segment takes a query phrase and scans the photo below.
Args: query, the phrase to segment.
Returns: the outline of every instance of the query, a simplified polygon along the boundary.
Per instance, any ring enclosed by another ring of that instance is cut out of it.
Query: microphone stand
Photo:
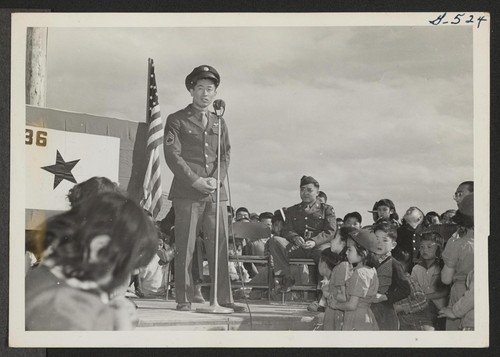
[[[219,247],[218,243],[219,239],[220,221],[220,189],[221,185],[220,178],[220,166],[221,144],[221,130],[222,132],[221,119],[226,107],[221,106],[216,106],[214,102],[214,109],[217,116],[218,124],[219,128],[218,133],[217,169],[217,175],[216,182],[217,180],[216,195],[216,205],[217,207],[216,212],[215,241],[214,268],[211,293],[210,305],[206,307],[197,308],[195,312],[201,313],[224,314],[229,314],[234,312],[233,309],[223,307],[218,304],[217,296],[218,274],[218,267]]]

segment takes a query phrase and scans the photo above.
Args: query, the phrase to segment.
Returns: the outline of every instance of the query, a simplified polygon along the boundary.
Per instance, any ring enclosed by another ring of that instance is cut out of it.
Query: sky
[[[197,65],[206,64],[214,66],[222,76],[217,96],[226,102],[225,118],[231,140],[230,189],[233,207],[245,206],[252,212],[272,211],[299,203],[299,181],[304,174],[315,177],[340,218],[350,211],[359,211],[368,225],[372,216],[367,212],[378,199],[387,198],[393,200],[401,217],[409,206],[418,206],[425,212],[433,210],[439,213],[457,206],[451,197],[460,182],[473,179],[473,117],[472,28],[465,27],[331,27],[70,28],[48,28],[47,107],[135,121],[146,121],[147,58],[154,58],[162,119],[191,103],[191,96],[184,86],[184,79]],[[172,175],[162,156],[162,183],[164,193],[169,191]]]

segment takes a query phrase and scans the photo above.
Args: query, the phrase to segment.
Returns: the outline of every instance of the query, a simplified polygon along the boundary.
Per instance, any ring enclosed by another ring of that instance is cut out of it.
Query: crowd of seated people
[[[229,223],[245,222],[267,227],[269,234],[258,238],[229,237],[230,255],[264,257],[262,263],[229,262],[232,281],[259,284],[273,284],[277,291],[288,294],[296,285],[313,281],[318,284],[319,296],[307,308],[322,315],[321,329],[331,330],[474,330],[473,280],[474,240],[473,181],[461,182],[453,196],[458,206],[440,214],[434,211],[424,212],[416,206],[407,207],[401,220],[393,200],[385,198],[377,200],[371,210],[373,222],[363,225],[361,213],[355,211],[338,218],[325,193],[319,190],[319,184],[313,177],[303,176],[299,185],[300,202],[294,206],[256,213],[244,207],[228,208]],[[131,329],[134,321],[134,310],[124,297],[124,287],[139,297],[156,297],[166,294],[175,255],[175,230],[173,209],[156,224],[139,206],[128,199],[115,184],[104,178],[93,178],[74,187],[67,195],[72,209],[46,221],[42,236],[30,234],[26,244],[26,329]],[[194,302],[205,303],[202,288],[207,272],[203,232],[199,232],[192,272],[195,289]],[[65,316],[64,305],[46,308],[46,300],[40,299],[42,288],[68,305],[83,299],[88,306],[77,316],[81,321],[74,321],[75,316]],[[308,258],[316,264],[317,272],[313,273],[306,265],[289,265],[290,258]],[[268,298],[264,288],[254,288],[248,297],[252,299]],[[117,223],[109,227],[102,223],[105,218]],[[81,223],[81,215],[85,215],[85,227]],[[273,282],[267,281],[271,270]],[[47,319],[48,313],[58,317]],[[168,266],[169,276],[165,277]]]

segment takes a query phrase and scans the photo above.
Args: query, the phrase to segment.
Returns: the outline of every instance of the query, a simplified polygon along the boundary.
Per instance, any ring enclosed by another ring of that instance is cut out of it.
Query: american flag
[[[148,165],[143,184],[143,197],[141,204],[144,209],[151,213],[154,219],[156,220],[161,208],[161,201],[162,193],[160,159],[160,152],[163,142],[163,127],[161,117],[154,67],[154,63],[152,59],[148,59],[148,111],[147,120],[149,127],[148,131],[147,150]]]

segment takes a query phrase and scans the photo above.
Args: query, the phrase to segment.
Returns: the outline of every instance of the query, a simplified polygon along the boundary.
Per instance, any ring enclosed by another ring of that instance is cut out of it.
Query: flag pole
[[[151,67],[152,62],[152,58],[148,58],[148,64],[147,83],[147,88],[146,93],[149,93],[149,91],[151,80],[150,75],[151,77],[151,73],[152,65]],[[150,113],[149,106],[149,95],[146,95],[146,123],[149,124],[149,117]]]
[[[146,126],[147,133],[149,133],[149,124],[151,112],[150,109],[150,102],[149,97],[151,81],[152,67],[152,59],[148,57],[147,85],[146,92],[147,93],[146,98],[146,114],[145,118]],[[149,209],[145,209],[147,196],[144,187],[144,182],[141,188],[141,199],[140,204],[143,208],[149,212]],[[148,159],[148,165],[145,169],[145,176],[143,181],[147,178],[145,177],[151,173],[148,172],[149,164],[149,156]],[[148,152],[146,143],[146,148],[145,155],[147,156]],[[147,138],[146,141],[147,143]]]

